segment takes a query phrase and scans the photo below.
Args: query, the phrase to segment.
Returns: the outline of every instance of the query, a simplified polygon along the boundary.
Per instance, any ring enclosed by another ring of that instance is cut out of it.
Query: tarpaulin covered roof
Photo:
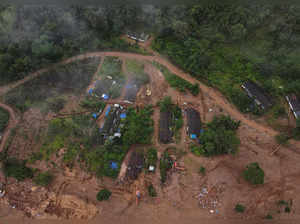
[[[97,114],[95,112],[94,114],[93,112],[92,117],[96,119],[97,118]]]
[[[93,89],[89,89],[88,93],[91,95],[92,95],[93,91]]]
[[[126,117],[126,113],[121,113],[120,116],[121,119],[125,119]]]
[[[195,134],[190,134],[190,138],[192,139],[196,139],[197,137],[197,135]]]
[[[110,167],[113,169],[117,169],[118,168],[118,164],[115,162],[111,162]]]
[[[111,108],[111,106],[108,106],[106,112],[105,111],[105,115],[106,117],[109,113]]]

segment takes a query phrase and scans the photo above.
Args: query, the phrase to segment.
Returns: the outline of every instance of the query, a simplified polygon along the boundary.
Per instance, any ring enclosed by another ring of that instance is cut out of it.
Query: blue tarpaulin
[[[195,134],[190,134],[190,138],[192,139],[196,139],[197,137],[197,135]]]
[[[103,99],[107,100],[109,97],[108,95],[104,94],[102,96]]]
[[[121,113],[120,116],[121,119],[125,119],[126,117],[126,113]]]
[[[109,113],[111,108],[111,106],[108,106],[107,110],[106,110],[105,115],[106,117]]]
[[[88,93],[91,95],[92,95],[93,91],[93,89],[89,89]]]
[[[128,89],[133,87],[133,85],[129,84],[127,84],[125,88],[127,88]]]
[[[113,169],[117,169],[118,168],[118,164],[115,162],[111,162],[110,167]]]
[[[92,114],[93,118],[97,119],[95,118],[97,118],[97,114],[95,113]]]

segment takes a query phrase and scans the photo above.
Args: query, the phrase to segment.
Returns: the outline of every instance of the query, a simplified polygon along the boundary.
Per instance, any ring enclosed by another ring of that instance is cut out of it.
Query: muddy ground
[[[153,116],[155,127],[153,143],[158,150],[160,155],[167,147],[174,146],[185,153],[179,162],[186,167],[186,172],[172,172],[165,186],[161,186],[159,170],[154,174],[141,174],[138,180],[130,184],[126,183],[118,183],[108,178],[98,179],[86,173],[79,167],[75,167],[71,170],[65,167],[56,170],[54,183],[48,188],[34,186],[30,181],[19,183],[12,179],[7,180],[7,195],[0,200],[0,220],[12,220],[6,223],[57,223],[59,218],[62,224],[67,219],[79,219],[70,223],[141,223],[179,223],[200,223],[234,223],[263,223],[266,215],[270,213],[273,217],[272,223],[296,223],[300,218],[300,160],[299,148],[297,144],[291,144],[286,147],[280,147],[276,152],[272,153],[277,146],[273,136],[269,135],[264,129],[256,129],[243,122],[238,132],[241,142],[241,146],[237,155],[220,156],[211,158],[197,157],[190,153],[188,149],[189,140],[185,133],[185,125],[182,130],[181,140],[179,144],[159,145],[158,138],[159,108],[155,107]],[[200,112],[202,121],[209,122],[215,115],[224,114],[232,115],[230,110],[226,107],[220,107],[220,103],[203,89],[197,97],[177,92],[166,83],[162,74],[149,63],[145,61],[145,70],[150,76],[151,80],[147,87],[143,87],[138,93],[136,105],[141,106],[150,103],[154,105],[165,96],[171,96],[173,101],[179,104],[183,108],[187,105],[192,106]],[[265,173],[265,185],[255,187],[248,184],[242,177],[242,172],[246,165],[252,162],[258,162]],[[31,109],[24,117],[23,126],[19,128],[19,132],[29,133],[25,138],[34,139],[34,135],[30,135],[30,125],[33,131],[43,129],[42,115],[37,111]],[[109,188],[112,192],[111,200],[104,202],[97,202],[96,197],[97,192],[104,187]],[[16,139],[11,146],[22,155],[26,156],[28,152],[19,150],[34,147],[34,140],[30,146],[22,146],[23,139]],[[157,198],[150,198],[147,193],[147,186],[151,181],[159,194]],[[278,204],[279,200],[289,201],[291,205],[291,212],[286,214]],[[140,204],[136,206],[134,191],[137,186],[142,192],[142,199]],[[234,207],[238,203],[245,205],[246,209],[244,213],[239,214],[234,211]],[[206,175],[199,174],[199,167],[203,165],[206,169]],[[151,96],[146,96],[146,89],[151,89]],[[47,168],[46,164],[40,163],[39,168]],[[134,146],[132,150],[140,148],[145,146]],[[1,183],[5,177],[1,176]],[[124,162],[126,168],[127,158]]]

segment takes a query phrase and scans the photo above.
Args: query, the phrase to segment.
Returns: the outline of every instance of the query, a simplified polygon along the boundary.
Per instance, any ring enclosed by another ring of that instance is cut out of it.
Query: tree
[[[1,108],[0,109],[0,132],[3,132],[7,125],[9,120],[9,113],[5,110]]]
[[[107,189],[103,189],[99,191],[97,195],[97,200],[99,201],[108,200],[110,197],[112,193]]]
[[[252,184],[255,185],[263,184],[264,182],[264,171],[262,170],[257,162],[253,162],[255,163],[251,163],[248,165],[247,166],[243,173],[243,175],[245,179],[246,180]]]

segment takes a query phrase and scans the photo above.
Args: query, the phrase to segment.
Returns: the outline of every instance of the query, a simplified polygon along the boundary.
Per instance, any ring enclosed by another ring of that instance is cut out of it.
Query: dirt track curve
[[[2,140],[0,146],[0,152],[2,151],[5,146],[5,144],[9,136],[11,131],[17,124],[18,123],[17,120],[16,116],[12,108],[4,104],[0,103],[0,107],[1,107],[9,112],[10,119],[9,120],[8,126],[7,126],[3,136],[2,135]]]
[[[138,60],[151,62],[155,61],[163,65],[168,68],[171,72],[188,81],[192,83],[198,83],[201,90],[207,94],[215,100],[216,104],[223,108],[234,118],[243,122],[249,126],[259,131],[271,136],[274,136],[278,134],[278,132],[269,127],[267,127],[247,118],[241,113],[232,105],[230,104],[222,94],[215,89],[207,86],[197,80],[187,73],[184,72],[156,53],[154,56],[149,56],[132,53],[118,52],[92,52],[90,53],[83,54],[69,58],[46,68],[37,71],[31,74],[22,80],[16,82],[11,84],[4,87],[0,87],[0,96],[5,94],[11,89],[15,88],[32,79],[56,67],[57,66],[67,64],[75,61],[93,57],[113,56]],[[7,130],[11,129],[16,122],[16,117],[13,111],[9,106],[0,103],[0,106],[9,111],[11,118]],[[1,151],[9,134],[6,130],[6,132],[0,147],[0,151]]]

